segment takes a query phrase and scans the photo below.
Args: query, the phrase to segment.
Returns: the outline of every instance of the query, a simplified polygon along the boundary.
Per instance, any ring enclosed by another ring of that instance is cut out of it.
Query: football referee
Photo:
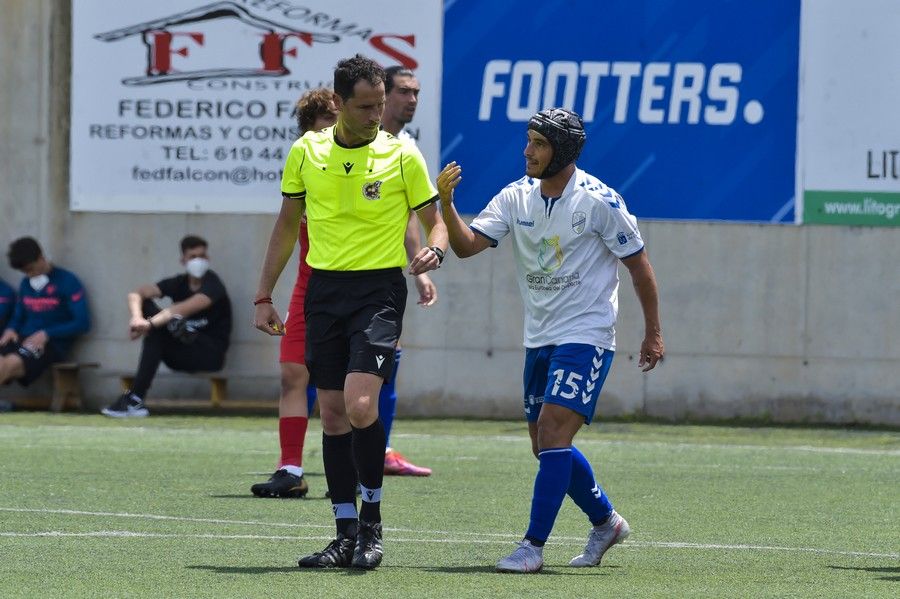
[[[323,462],[337,530],[336,538],[323,550],[299,559],[299,567],[339,567],[376,568],[382,560],[381,500],[386,436],[378,414],[378,398],[383,381],[390,378],[407,297],[407,287],[403,269],[407,263],[404,240],[409,210],[415,210],[426,231],[428,247],[422,247],[408,265],[412,276],[438,268],[448,246],[447,230],[437,206],[437,194],[419,149],[379,130],[385,104],[385,71],[373,61],[359,54],[339,62],[334,72],[334,100],[340,114],[334,127],[308,132],[294,144],[286,160],[281,189],[284,198],[299,202],[306,211],[310,244],[307,260],[312,269],[305,304],[307,331],[306,361],[317,388],[323,429]],[[284,324],[271,303],[271,292],[293,249],[300,224],[277,222],[271,235],[256,297],[255,326],[272,335],[280,335]],[[362,504],[357,513],[356,482],[360,483]]]

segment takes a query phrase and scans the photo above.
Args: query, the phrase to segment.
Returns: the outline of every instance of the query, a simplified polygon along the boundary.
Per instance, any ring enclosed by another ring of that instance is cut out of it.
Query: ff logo
[[[309,15],[310,9],[281,2],[272,2],[253,13],[239,3],[231,0],[221,0],[166,16],[94,35],[95,39],[109,43],[138,35],[146,47],[145,76],[122,79],[124,85],[135,86],[180,81],[235,77],[281,77],[291,73],[285,62],[285,56],[298,58],[298,47],[286,47],[287,42],[292,39],[309,48],[317,44],[331,44],[341,42],[341,36],[335,33],[310,32],[272,20],[268,14],[259,14],[262,10],[281,13],[280,18],[302,20]],[[346,25],[340,31],[347,37],[363,37],[375,49],[408,68],[415,69],[419,64],[411,56],[389,44],[387,40],[400,40],[411,48],[415,48],[415,35],[373,34],[371,29],[350,30]],[[340,20],[319,12],[313,22],[321,26]],[[209,63],[222,56],[229,56],[233,64],[224,66]],[[237,65],[233,58],[238,52],[247,60]],[[175,67],[194,64],[195,70],[182,70]],[[243,40],[251,40],[244,48],[239,45]]]

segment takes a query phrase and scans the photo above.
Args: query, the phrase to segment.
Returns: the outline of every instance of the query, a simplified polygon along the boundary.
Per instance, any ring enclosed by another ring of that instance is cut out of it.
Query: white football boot
[[[630,527],[627,521],[614,510],[605,524],[591,528],[586,545],[582,554],[575,557],[569,562],[569,566],[580,567],[586,567],[598,565],[606,551],[615,544],[623,542],[630,535]]]
[[[497,562],[496,571],[500,572],[521,573],[530,573],[539,572],[543,566],[542,547],[533,546],[527,539],[517,543],[518,547],[513,553]]]

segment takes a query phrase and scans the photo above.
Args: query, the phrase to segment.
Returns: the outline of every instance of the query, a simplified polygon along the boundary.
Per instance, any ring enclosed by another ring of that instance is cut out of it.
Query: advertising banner
[[[389,11],[380,3],[363,0],[297,0],[155,0],[151,2],[123,2],[119,0],[73,0],[70,186],[72,211],[249,213],[276,212],[281,204],[280,175],[289,148],[299,134],[291,114],[296,101],[306,90],[331,85],[334,65],[340,60],[361,52],[386,67],[398,64],[414,69],[422,88],[421,101],[410,129],[433,169],[438,162],[441,38],[441,0],[391,0]]]
[[[900,45],[897,34],[900,29],[900,3],[893,0],[818,0],[804,4],[802,47],[804,65],[799,142],[800,183],[803,201],[802,219],[805,223],[900,226],[900,119],[897,114],[900,103],[900,78],[896,77]]]
[[[588,140],[578,165],[620,192],[636,216],[653,218],[775,222],[794,222],[794,211],[800,2],[749,2],[713,0],[546,0],[542,2],[454,0],[445,2],[444,86],[441,161],[457,160],[464,168],[464,180],[457,194],[457,206],[466,213],[477,213],[501,187],[523,175],[527,120],[535,111],[558,105],[578,112],[584,117]]]

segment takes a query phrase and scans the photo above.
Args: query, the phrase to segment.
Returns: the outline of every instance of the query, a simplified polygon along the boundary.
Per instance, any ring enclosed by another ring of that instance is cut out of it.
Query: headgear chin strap
[[[561,108],[548,108],[537,113],[529,120],[528,128],[534,130],[547,138],[553,149],[553,157],[548,165],[538,178],[542,179],[551,177],[576,160],[580,154],[586,138],[582,118],[574,112]]]

